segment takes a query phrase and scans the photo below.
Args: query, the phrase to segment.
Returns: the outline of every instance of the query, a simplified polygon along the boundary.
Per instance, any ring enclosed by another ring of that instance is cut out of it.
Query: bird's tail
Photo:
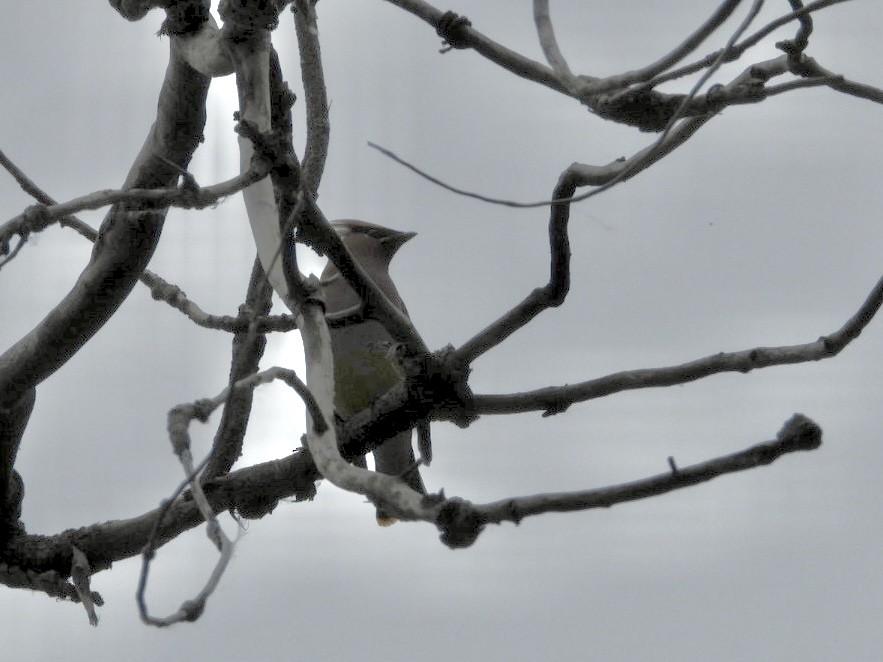
[[[397,476],[403,480],[414,490],[424,494],[426,490],[416,462],[411,443],[411,432],[407,431],[393,437],[374,450],[375,467],[377,471],[388,475]],[[378,505],[376,518],[380,526],[390,526],[398,520]]]

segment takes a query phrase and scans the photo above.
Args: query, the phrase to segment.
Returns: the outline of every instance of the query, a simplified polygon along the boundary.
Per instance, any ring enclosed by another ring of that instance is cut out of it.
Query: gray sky
[[[572,407],[564,416],[485,417],[466,430],[435,424],[435,461],[424,477],[429,487],[478,502],[522,494],[602,486],[663,472],[669,455],[685,466],[772,438],[792,412],[803,412],[823,426],[823,448],[658,498],[581,514],[551,515],[489,529],[470,550],[449,551],[426,524],[376,528],[372,505],[323,483],[314,503],[280,504],[271,517],[249,523],[226,576],[199,623],[158,631],[139,624],[134,598],[139,560],[124,561],[93,579],[107,603],[94,630],[80,607],[17,591],[0,591],[9,659],[140,660],[205,658],[279,660],[300,656],[331,660],[579,660],[876,660],[883,645],[880,500],[883,321],[877,319],[838,359],[713,378],[684,386],[621,394]],[[836,329],[854,312],[879,276],[882,109],[819,87],[725,111],[676,153],[625,185],[572,209],[573,288],[567,300],[476,363],[472,384],[475,392],[506,392],[581,381],[619,370],[676,364],[720,351],[811,341]],[[395,259],[393,273],[414,320],[431,347],[461,343],[545,281],[547,212],[490,206],[443,192],[366,147],[371,139],[452,184],[501,198],[547,199],[560,172],[573,161],[602,164],[646,146],[650,136],[594,118],[575,102],[507,73],[468,51],[438,55],[439,40],[428,26],[385,2],[325,1],[318,8],[331,105],[332,148],[319,202],[330,218],[357,217],[420,233]],[[139,287],[97,337],[43,386],[17,463],[26,481],[25,520],[30,533],[44,533],[142,513],[158,504],[181,478],[165,434],[166,412],[174,404],[218,393],[227,381],[229,337],[197,328]],[[166,64],[168,41],[158,39],[159,11],[132,25],[101,3],[13,3],[4,8],[0,148],[57,200],[118,186],[147,133]],[[562,49],[579,73],[606,75],[637,67],[665,53],[704,19],[708,3],[643,3],[600,1],[551,3]],[[171,212],[152,267],[212,313],[232,313],[242,296],[255,252],[239,198],[206,212]],[[0,274],[0,346],[6,347],[40,320],[69,287],[89,257],[90,245],[69,231],[42,232]],[[853,1],[818,14],[810,51],[828,69],[880,87],[882,4]],[[200,529],[159,550],[148,595],[155,614],[169,613],[201,586],[216,558]],[[282,387],[264,387],[258,394],[241,465],[290,454],[303,428],[299,403]],[[230,177],[239,168],[232,119],[234,87],[230,78],[213,84],[209,125],[192,169],[202,185]],[[529,3],[463,0],[455,7],[490,37],[539,60]],[[290,84],[300,92],[292,24],[287,14],[274,37]],[[264,365],[299,365],[297,336],[273,337]],[[7,177],[0,176],[5,221],[30,203]],[[211,441],[211,423],[194,437],[203,452]],[[768,3],[766,18],[783,11],[787,3]],[[724,31],[698,53],[721,46]],[[763,48],[745,64],[776,54]],[[742,68],[728,67],[722,83]]]

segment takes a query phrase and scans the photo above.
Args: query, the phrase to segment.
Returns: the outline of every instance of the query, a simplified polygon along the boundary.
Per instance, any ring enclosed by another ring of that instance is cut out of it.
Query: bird
[[[364,409],[402,381],[404,373],[394,351],[395,341],[379,320],[369,318],[355,323],[330,328],[335,380],[335,409],[344,420]],[[359,263],[380,291],[406,316],[407,310],[389,274],[390,261],[401,246],[415,236],[416,232],[403,232],[360,220],[341,220],[332,222],[332,226],[355,261]],[[411,441],[411,430],[407,430],[388,439],[373,450],[376,471],[401,478],[413,489],[425,495],[426,491],[416,464]],[[361,299],[341,275],[330,259],[320,278],[327,314],[339,313],[359,305]],[[394,524],[397,520],[378,505],[376,515],[377,523],[382,526]]]

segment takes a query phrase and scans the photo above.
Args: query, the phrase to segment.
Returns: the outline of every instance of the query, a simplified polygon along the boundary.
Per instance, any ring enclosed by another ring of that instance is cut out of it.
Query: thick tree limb
[[[0,550],[9,537],[22,532],[23,528],[20,523],[21,505],[24,495],[24,488],[21,476],[13,469],[21,440],[34,407],[36,396],[36,388],[31,388],[25,392],[19,400],[5,405],[0,405]]]
[[[0,356],[0,399],[3,403],[14,402],[27,390],[34,387],[60,367],[101,328],[130,292],[156,248],[167,208],[144,202],[127,201],[115,204],[103,223],[90,261],[67,296],[29,333]],[[125,188],[167,188],[174,185],[181,171],[185,168],[201,138],[205,119],[205,98],[210,80],[194,71],[177,58],[174,47],[159,99],[157,119],[125,182]]]
[[[821,441],[821,431],[815,423],[800,415],[796,415],[787,422],[774,441],[760,444],[735,454],[685,468],[674,468],[671,473],[623,485],[572,493],[539,495],[476,505],[457,499],[437,498],[435,505],[429,506],[435,497],[424,497],[424,503],[436,517],[435,524],[442,529],[444,542],[453,547],[468,546],[482,530],[484,524],[506,521],[518,522],[526,516],[555,511],[559,512],[609,506],[622,502],[645,498],[705,481],[723,474],[762,466],[789,452],[817,448]],[[202,516],[193,500],[185,496],[172,504],[131,519],[106,522],[52,536],[21,535],[12,541],[6,552],[7,563],[24,566],[31,577],[43,572],[53,573],[60,568],[64,577],[72,565],[72,544],[82,550],[89,559],[93,573],[110,567],[112,562],[139,554],[155,527],[157,547],[202,522]],[[286,458],[241,469],[205,485],[206,495],[214,512],[236,509],[250,500],[272,502],[302,492],[306,481],[313,481],[319,476],[308,452],[298,452]],[[419,514],[430,514],[419,507]]]

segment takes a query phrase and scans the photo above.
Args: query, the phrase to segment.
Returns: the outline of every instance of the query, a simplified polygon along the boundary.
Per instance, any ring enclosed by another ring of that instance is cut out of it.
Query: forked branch
[[[543,410],[546,416],[564,411],[574,403],[602,397],[626,390],[677,385],[725,372],[746,372],[766,367],[815,361],[835,356],[857,337],[870,322],[883,304],[883,278],[881,278],[857,311],[841,328],[812,342],[792,346],[764,347],[726,353],[722,352],[680,365],[653,369],[640,369],[621,372],[575,384],[557,387],[550,387],[522,393],[494,395],[476,394],[472,400],[477,414],[498,414]]]

